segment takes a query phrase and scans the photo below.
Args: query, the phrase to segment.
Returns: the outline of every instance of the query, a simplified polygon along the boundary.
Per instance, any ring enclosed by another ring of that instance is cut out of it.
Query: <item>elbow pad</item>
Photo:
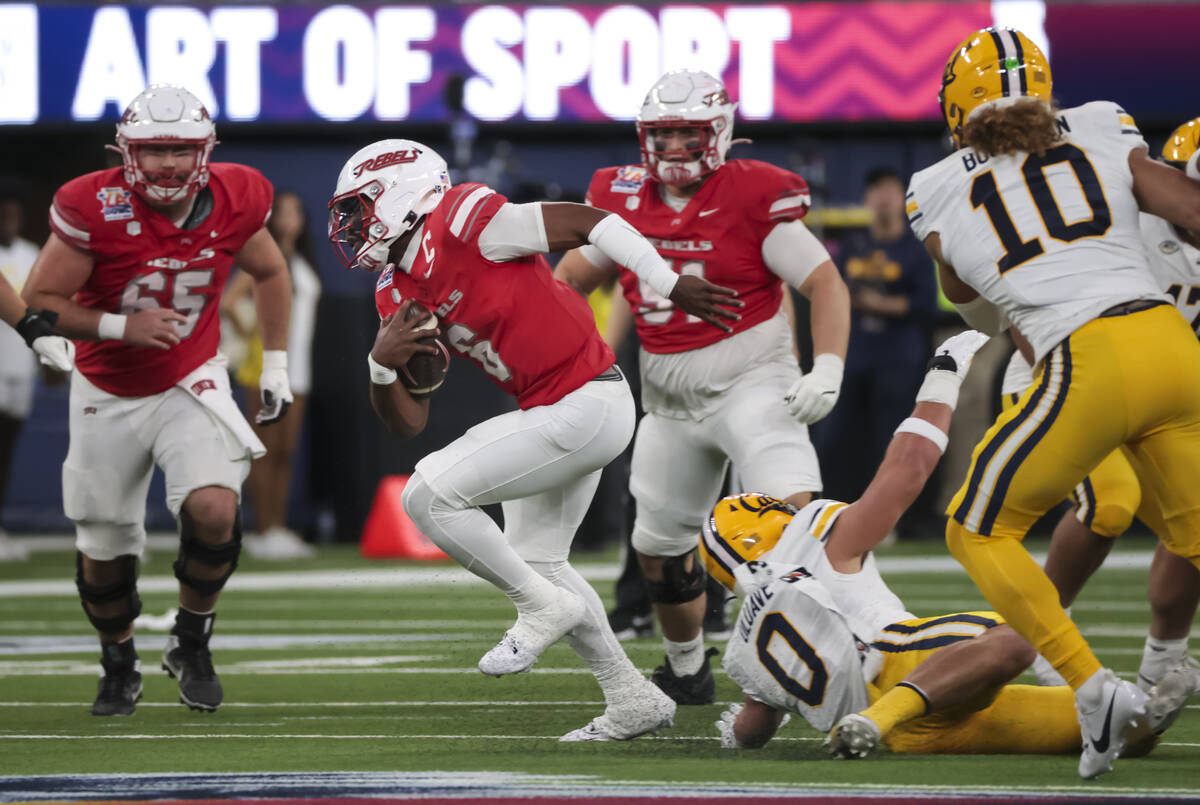
[[[998,335],[1008,329],[1011,325],[1007,315],[992,303],[981,296],[967,303],[953,303],[967,325],[990,336]]]

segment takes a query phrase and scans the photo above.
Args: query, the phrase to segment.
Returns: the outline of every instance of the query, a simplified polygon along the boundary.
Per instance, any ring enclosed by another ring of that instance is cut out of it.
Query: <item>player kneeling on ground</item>
[[[78,341],[70,398],[70,448],[63,466],[63,509],[76,526],[77,585],[85,612],[100,635],[103,671],[93,715],[131,715],[143,689],[131,628],[142,607],[136,588],[138,557],[145,543],[145,499],[155,464],[165,472],[167,506],[177,518],[182,543],[173,569],[180,583],[180,610],[163,656],[163,668],[179,680],[180,700],[194,709],[216,710],[224,695],[208,649],[219,592],[235,569],[240,551],[239,494],[252,460],[266,451],[234,403],[219,343],[218,300],[235,260],[253,279],[264,344],[260,425],[280,420],[292,398],[285,368],[291,292],[286,262],[265,227],[274,189],[258,171],[234,163],[208,163],[216,139],[214,125],[199,99],[181,87],[154,84],[131,101],[117,127],[116,141],[124,166],[87,174],[60,187],[50,210],[51,233],[23,290],[27,303],[57,315],[57,330]]]
[[[541,253],[592,244],[615,261],[630,267],[678,306],[712,324],[737,316],[718,304],[738,305],[731,291],[671,270],[648,242],[619,217],[581,204],[513,204],[486,186],[473,183],[450,186],[445,161],[426,145],[406,140],[384,140],[363,148],[344,165],[330,207],[330,238],[347,267],[383,270],[376,284],[376,306],[383,322],[368,361],[373,408],[392,431],[409,438],[425,428],[431,400],[398,382],[398,369],[411,376],[411,359],[439,351],[427,338],[445,332],[450,349],[475,361],[499,387],[516,398],[519,408],[481,423],[444,448],[422,458],[404,491],[403,506],[419,528],[455,560],[505,593],[517,608],[517,622],[479,662],[481,672],[495,676],[528,671],[545,649],[564,636],[593,673],[606,698],[606,712],[562,740],[625,740],[671,723],[676,705],[632,665],[612,632],[599,596],[566,561],[574,534],[593,497],[602,468],[626,448],[634,429],[634,405],[629,387],[596,329],[588,304],[568,286],[554,279]],[[504,531],[479,507],[503,503]],[[413,301],[438,316],[441,330],[426,316],[411,316]]]
[[[725,747],[760,747],[770,740],[787,713],[798,713],[819,730],[831,730],[826,746],[837,757],[863,757],[882,742],[894,751],[910,753],[1063,753],[1078,750],[1081,742],[1071,689],[1006,684],[1031,664],[1035,651],[993,612],[967,612],[922,619],[909,612],[881,578],[870,550],[884,538],[921,490],[941,454],[962,378],[985,337],[973,331],[952,338],[937,350],[911,417],[901,424],[876,475],[861,499],[851,504],[820,499],[799,510],[778,500],[757,495],[733,496],[719,503],[703,529],[700,554],[711,574],[745,600],[724,658],[725,669],[746,695],[744,703],[726,710],[718,724]],[[1151,746],[1151,730],[1142,728],[1137,737],[1142,751]]]

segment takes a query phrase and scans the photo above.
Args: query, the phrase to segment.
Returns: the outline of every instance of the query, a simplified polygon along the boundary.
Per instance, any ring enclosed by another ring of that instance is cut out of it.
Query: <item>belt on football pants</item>
[[[1099,318],[1114,317],[1122,316],[1138,312],[1162,305],[1168,304],[1165,300],[1149,299],[1141,299],[1127,302],[1112,306],[1099,314]]]
[[[614,364],[604,371],[592,379],[596,381],[620,381],[624,379],[623,375],[619,368]]]

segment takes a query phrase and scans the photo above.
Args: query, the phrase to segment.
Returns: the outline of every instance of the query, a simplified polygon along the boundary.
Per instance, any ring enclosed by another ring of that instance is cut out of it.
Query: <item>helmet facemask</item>
[[[724,124],[723,120],[712,121],[698,124],[691,121],[672,121],[638,122],[638,130],[644,166],[657,178],[667,185],[684,186],[691,184],[720,167],[724,160],[718,148],[718,138],[714,124]]]
[[[389,237],[388,226],[376,215],[376,200],[383,194],[383,185],[376,180],[362,187],[333,198],[330,203],[329,237],[337,257],[344,267],[378,271],[387,264],[391,246],[399,237],[401,233]],[[410,210],[405,219],[406,231],[418,223],[416,214]]]
[[[206,109],[196,96],[181,86],[157,84],[149,87],[130,102],[117,126],[116,145],[111,147],[122,155],[125,182],[147,201],[158,204],[173,204],[190,198],[208,183],[210,175],[209,158],[216,143],[215,127]],[[155,170],[148,172],[143,167],[143,148],[156,147],[173,150],[179,148],[193,148],[194,162],[186,175]]]

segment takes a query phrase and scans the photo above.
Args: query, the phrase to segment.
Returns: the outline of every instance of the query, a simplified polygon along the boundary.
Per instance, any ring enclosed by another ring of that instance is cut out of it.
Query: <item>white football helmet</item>
[[[435,209],[451,186],[446,161],[426,145],[404,139],[380,140],[360,149],[344,165],[339,175],[334,195],[329,203],[329,238],[340,261],[348,268],[359,268],[375,271],[386,266],[391,245],[405,233],[417,226],[424,217]]]
[[[129,104],[116,128],[116,149],[122,155],[125,181],[140,195],[153,202],[170,203],[184,200],[204,187],[209,179],[209,157],[216,142],[215,126],[206,109],[197,97],[180,85],[154,84],[143,91]],[[188,145],[196,148],[196,161],[191,173],[184,179],[155,175],[147,176],[139,163],[137,148],[147,145]]]
[[[667,73],[656,82],[647,94],[638,117],[637,126],[644,165],[651,174],[666,184],[687,185],[720,168],[732,143],[735,105],[730,99],[722,82],[705,72],[697,70],[675,70]],[[696,129],[696,137],[681,148],[671,151],[667,140],[659,135],[666,129]]]

